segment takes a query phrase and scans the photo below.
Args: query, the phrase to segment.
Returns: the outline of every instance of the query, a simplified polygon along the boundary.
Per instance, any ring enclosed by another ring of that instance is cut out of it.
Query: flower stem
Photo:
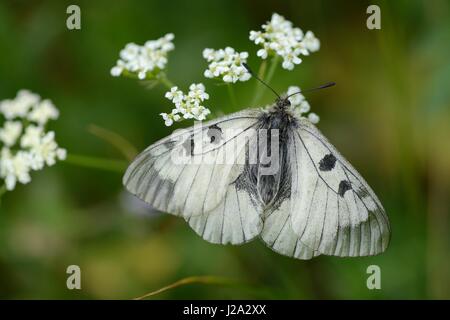
[[[258,80],[256,83],[255,94],[253,97],[251,104],[253,106],[256,104],[262,94],[263,86]],[[263,60],[263,61],[260,66],[258,71],[258,75],[257,76],[261,79],[265,78],[264,77],[267,66],[267,60]]]
[[[278,55],[274,57],[271,62],[271,65],[267,74],[267,79],[266,77],[265,81],[269,85],[275,73],[277,67],[279,63],[279,57]]]
[[[123,154],[126,159],[131,161],[135,157],[137,153],[137,149],[128,141],[120,135],[112,131],[98,126],[93,124],[88,126],[88,131],[92,134],[105,141],[109,143],[119,150]]]
[[[264,75],[266,67],[265,60],[262,64],[258,73],[258,77],[263,80],[264,80],[265,83],[270,84],[280,60],[278,55],[277,55],[272,58],[270,67],[267,74],[267,77],[264,77]],[[258,82],[258,87],[257,87],[255,95],[252,101],[252,106],[256,105],[259,101],[262,95],[265,88],[262,84]]]
[[[127,165],[126,161],[104,158],[96,157],[80,155],[73,154],[69,154],[64,162],[75,165],[90,168],[97,169],[122,173],[125,171]]]
[[[234,89],[232,86],[232,84],[228,83],[227,84],[228,94],[229,94],[231,102],[234,108],[235,107],[237,106],[237,102],[235,94]]]
[[[165,73],[161,73],[160,77],[159,78],[160,83],[167,87],[169,89],[170,89],[175,86],[167,77]]]
[[[7,191],[6,186],[4,183],[0,188],[0,205],[1,203],[1,199],[4,193]]]

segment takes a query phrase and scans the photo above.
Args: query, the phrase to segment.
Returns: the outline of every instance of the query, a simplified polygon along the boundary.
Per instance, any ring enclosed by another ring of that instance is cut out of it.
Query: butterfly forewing
[[[212,210],[223,201],[229,184],[236,179],[242,169],[245,159],[237,159],[243,156],[244,143],[237,137],[256,124],[260,110],[245,110],[240,112],[205,123],[198,127],[193,127],[185,129],[155,143],[142,152],[132,163],[127,170],[123,179],[124,184],[129,191],[155,208],[160,210],[187,218],[194,215],[199,215]]]
[[[373,255],[383,252],[387,247],[389,240],[389,224],[383,208],[377,197],[360,175],[356,171],[309,121],[301,118],[299,128],[292,134],[291,153],[292,187],[291,210],[292,228],[303,244],[318,253],[330,255],[345,256],[362,256]]]

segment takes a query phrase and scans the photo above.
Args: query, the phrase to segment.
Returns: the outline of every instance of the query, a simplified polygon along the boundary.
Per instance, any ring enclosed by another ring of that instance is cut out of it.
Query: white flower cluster
[[[304,96],[300,93],[298,93],[288,98],[291,103],[291,108],[298,116],[302,116],[307,113],[310,112],[307,116],[310,122],[314,124],[318,123],[320,119],[318,115],[310,111],[311,108],[309,103],[306,100]],[[297,86],[290,86],[287,91],[286,96],[288,96],[301,91],[299,87]]]
[[[175,122],[180,121],[183,119],[188,119],[205,120],[207,115],[210,114],[210,110],[201,104],[206,100],[209,99],[209,95],[205,91],[205,87],[202,83],[190,85],[188,94],[186,95],[180,90],[176,86],[171,88],[165,95],[166,98],[170,100],[175,104],[176,108],[174,108],[170,114],[164,113],[160,114],[164,120],[166,126],[171,126],[175,120]]]
[[[4,179],[7,190],[13,190],[17,182],[25,184],[31,181],[30,171],[35,170],[41,170],[46,165],[50,166],[56,163],[56,160],[64,160],[66,157],[66,150],[58,147],[55,138],[55,134],[53,131],[45,132],[45,125],[51,119],[58,119],[59,112],[50,100],[42,100],[38,95],[26,90],[20,90],[15,99],[0,101],[0,113],[4,116],[5,120],[2,128],[0,128],[0,144],[2,144],[0,155],[0,178]]]
[[[138,45],[134,43],[128,43],[120,53],[120,58],[111,70],[111,75],[117,77],[123,74],[130,74],[136,76],[141,80],[155,76],[160,70],[164,69],[167,62],[167,58],[168,52],[174,49],[174,45],[172,41],[174,37],[173,33],[169,33],[159,39],[147,41],[143,46]]]
[[[204,76],[208,78],[217,78],[222,77],[223,81],[229,83],[235,83],[238,81],[246,81],[250,79],[251,75],[242,64],[247,62],[248,54],[247,52],[236,52],[232,47],[227,47],[223,49],[216,50],[208,48],[204,49],[203,53],[203,57],[210,63],[207,70],[204,71]]]
[[[289,70],[292,70],[296,64],[300,64],[303,60],[298,56],[303,55],[305,56],[312,52],[318,51],[320,47],[320,43],[311,31],[307,31],[305,35],[300,28],[293,27],[293,24],[282,16],[278,14],[274,13],[270,21],[263,25],[262,26],[263,31],[250,31],[250,40],[263,47],[259,50],[258,49],[257,55],[263,59],[265,59],[269,56],[279,55],[283,58],[282,68]]]

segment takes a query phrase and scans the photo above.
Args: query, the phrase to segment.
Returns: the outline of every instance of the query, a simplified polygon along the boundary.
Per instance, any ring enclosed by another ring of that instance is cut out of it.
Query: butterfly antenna
[[[303,90],[298,91],[300,92],[296,92],[287,96],[286,98],[288,98],[294,95],[302,93],[310,92],[319,90],[331,87],[335,85],[337,83],[333,82],[329,82],[317,87],[314,88]]]
[[[271,90],[279,99],[281,99],[280,95],[271,87],[256,75],[246,63],[242,63],[242,64],[252,76],[265,86]]]

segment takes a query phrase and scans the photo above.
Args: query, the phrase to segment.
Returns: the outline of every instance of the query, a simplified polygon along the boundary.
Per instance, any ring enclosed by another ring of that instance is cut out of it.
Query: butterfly
[[[248,242],[258,237],[269,247],[278,253],[299,259],[310,259],[319,255],[350,257],[376,255],[386,250],[390,239],[390,225],[383,206],[373,191],[361,176],[309,120],[293,112],[288,97],[279,97],[267,108],[247,109],[177,132],[151,145],[136,157],[127,170],[123,178],[123,183],[127,190],[158,210],[182,217],[199,236],[212,243],[237,245]],[[189,161],[176,161],[182,158]]]

